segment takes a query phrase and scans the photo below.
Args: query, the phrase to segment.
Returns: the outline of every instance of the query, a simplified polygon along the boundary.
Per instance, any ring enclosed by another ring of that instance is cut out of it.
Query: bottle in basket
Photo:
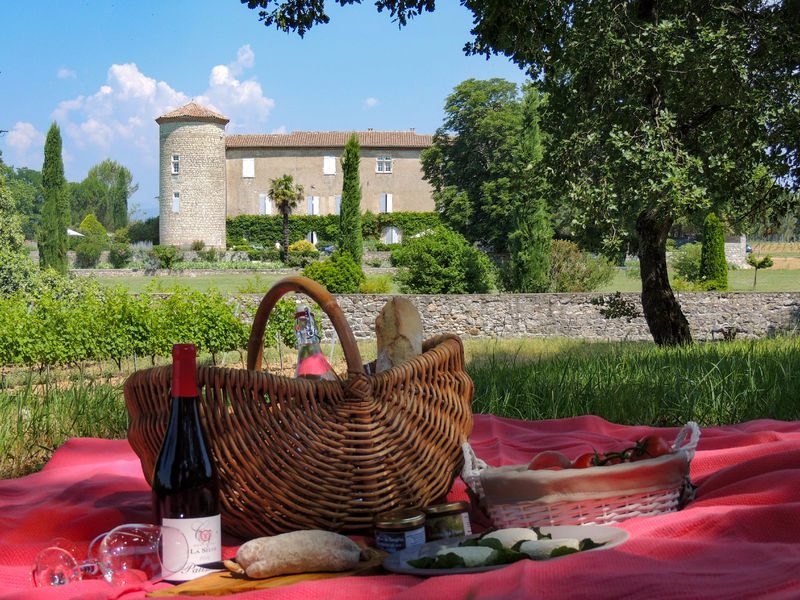
[[[177,528],[184,534],[189,546],[189,559],[184,569],[167,577],[174,582],[187,581],[212,572],[197,565],[221,560],[221,524],[219,502],[219,484],[201,427],[198,410],[199,394],[196,376],[196,350],[193,344],[176,344],[172,352],[173,361],[170,416],[166,433],[156,461],[152,483],[154,512],[156,523]],[[165,556],[165,565],[169,558]]]
[[[296,374],[297,378],[336,380],[338,379],[333,369],[321,349],[319,342],[319,337],[314,320],[310,310],[307,306],[299,306],[295,314],[295,333],[297,344],[298,356]]]

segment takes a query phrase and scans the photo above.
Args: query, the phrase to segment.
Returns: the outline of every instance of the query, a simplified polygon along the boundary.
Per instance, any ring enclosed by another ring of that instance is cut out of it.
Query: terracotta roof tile
[[[238,134],[226,136],[226,148],[276,148],[299,147],[343,148],[352,132],[317,132],[298,131],[287,134]],[[426,148],[432,145],[432,134],[417,134],[413,130],[403,131],[376,131],[370,130],[356,132],[361,147],[372,148]]]
[[[166,113],[157,118],[156,122],[160,124],[166,122],[170,122],[184,120],[195,120],[212,121],[226,124],[230,121],[226,117],[208,109],[195,102],[190,102],[185,105],[175,110]]]

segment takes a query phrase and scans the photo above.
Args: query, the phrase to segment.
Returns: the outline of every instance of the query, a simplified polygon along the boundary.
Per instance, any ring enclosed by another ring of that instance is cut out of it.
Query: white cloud
[[[373,97],[369,97],[364,100],[363,107],[366,109],[370,109],[378,105],[379,104],[379,100],[377,98]]]
[[[284,125],[282,125],[274,129],[270,132],[273,134],[287,134],[288,132],[288,128]]]
[[[74,79],[78,77],[75,71],[71,69],[62,67],[58,69],[57,74],[58,79]]]
[[[4,162],[18,167],[23,166],[40,170],[43,162],[43,150],[45,135],[36,129],[34,125],[28,122],[17,122],[7,134],[5,140],[10,151],[9,156],[4,157]]]
[[[215,65],[210,71],[207,88],[200,94],[176,90],[168,83],[143,73],[135,63],[113,64],[108,68],[106,81],[94,91],[60,102],[50,115],[61,125],[65,154],[74,158],[74,172],[67,174],[71,180],[81,180],[92,165],[110,157],[128,167],[147,198],[134,200],[144,205],[151,202],[157,180],[158,144],[158,131],[155,118],[186,103],[192,99],[230,118],[227,131],[262,131],[275,102],[266,95],[256,77],[247,77],[245,72],[255,66],[255,55],[249,44],[239,48],[233,63]],[[30,141],[25,152],[31,152],[36,148],[40,156],[43,148],[43,136],[39,134],[40,139]],[[15,139],[18,146],[22,145],[23,133],[19,133]],[[6,141],[12,146],[10,132]],[[148,186],[146,180],[155,182]]]

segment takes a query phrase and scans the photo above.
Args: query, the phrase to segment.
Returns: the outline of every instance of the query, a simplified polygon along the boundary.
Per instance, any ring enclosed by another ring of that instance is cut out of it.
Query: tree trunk
[[[288,263],[289,227],[289,216],[287,212],[284,212],[283,217],[283,239],[282,258],[284,263]]]
[[[639,252],[642,287],[642,302],[643,312],[653,339],[659,345],[678,345],[692,343],[692,338],[688,322],[669,284],[666,257],[666,239],[672,223],[670,218],[661,217],[654,211],[644,211],[637,219],[636,227],[639,240]]]

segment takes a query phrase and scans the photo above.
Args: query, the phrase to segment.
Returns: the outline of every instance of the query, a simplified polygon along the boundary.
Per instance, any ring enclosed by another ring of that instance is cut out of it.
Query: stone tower
[[[203,241],[205,246],[224,249],[226,245],[226,190],[225,125],[229,122],[227,118],[193,102],[156,118],[160,132],[159,146],[160,150],[159,204],[160,208],[159,228],[160,244],[182,247],[188,247],[195,241]]]

